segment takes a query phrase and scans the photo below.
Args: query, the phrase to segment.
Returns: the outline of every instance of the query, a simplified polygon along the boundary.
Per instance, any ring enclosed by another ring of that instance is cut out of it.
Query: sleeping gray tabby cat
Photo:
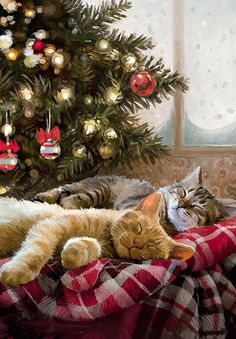
[[[100,176],[90,177],[82,181],[69,184],[36,195],[36,200],[59,204],[66,209],[72,209],[94,207],[98,207],[113,208],[119,210],[130,208],[136,206],[146,196],[155,191],[162,191],[164,198],[164,203],[160,212],[162,226],[169,232],[174,230],[183,231],[188,228],[212,224],[218,220],[224,218],[228,211],[222,200],[214,197],[207,189],[202,186],[202,179],[201,168],[197,167],[192,173],[180,181],[164,187],[156,189],[150,182],[118,176]],[[228,201],[231,208],[236,215],[236,201]]]

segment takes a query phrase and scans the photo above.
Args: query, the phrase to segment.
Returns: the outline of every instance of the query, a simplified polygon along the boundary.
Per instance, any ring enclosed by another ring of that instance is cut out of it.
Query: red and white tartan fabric
[[[0,285],[0,313],[2,321],[0,325],[6,331],[7,318],[17,316],[17,320],[22,319],[30,326],[28,320],[40,314],[54,319],[54,331],[59,320],[74,321],[78,323],[65,331],[65,338],[72,327],[80,334],[79,338],[112,338],[106,335],[108,323],[113,338],[123,338],[226,338],[226,321],[231,317],[236,317],[236,289],[227,276],[223,262],[226,257],[236,252],[236,217],[226,221],[197,229],[192,228],[186,232],[177,234],[174,238],[192,246],[197,250],[195,256],[187,261],[169,260],[156,260],[134,263],[116,259],[101,259],[85,267],[65,272],[58,261],[47,264],[36,279],[27,285],[14,288],[6,288]],[[44,327],[48,320],[43,319],[44,329],[49,336],[44,338],[50,338],[50,329]],[[233,268],[231,255],[231,270]],[[0,265],[6,261],[2,260]]]

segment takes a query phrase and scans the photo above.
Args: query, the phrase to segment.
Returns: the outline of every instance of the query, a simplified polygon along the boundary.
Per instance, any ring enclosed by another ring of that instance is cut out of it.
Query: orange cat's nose
[[[134,238],[134,241],[132,246],[133,248],[137,248],[142,249],[144,245],[142,240],[138,238]]]

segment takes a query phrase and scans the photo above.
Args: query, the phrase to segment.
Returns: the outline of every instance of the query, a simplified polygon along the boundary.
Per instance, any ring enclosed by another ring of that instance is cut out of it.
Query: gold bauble
[[[5,55],[7,60],[14,61],[16,60],[18,56],[18,52],[13,48],[9,49],[8,51],[6,51]]]
[[[120,88],[114,87],[109,87],[106,91],[104,96],[105,100],[108,105],[112,105],[116,104],[121,100],[123,99],[122,94],[119,89]]]
[[[17,40],[24,41],[26,38],[26,33],[23,31],[17,31],[13,32],[13,37]]]
[[[93,104],[94,100],[94,98],[93,97],[89,95],[85,95],[83,98],[83,101],[86,106],[89,106]]]
[[[60,74],[61,70],[62,69],[58,67],[54,67],[54,74],[56,75]]]
[[[5,193],[8,191],[8,187],[6,186],[0,185],[0,195],[6,194]]]
[[[117,139],[118,137],[118,136],[116,132],[113,128],[109,128],[105,130],[104,134],[107,139]]]
[[[22,88],[19,92],[21,97],[25,100],[28,101],[32,99],[34,92],[30,89],[26,87],[23,88],[22,86]]]
[[[24,160],[26,161],[24,161],[26,165],[26,166],[30,167],[32,164],[32,160],[28,158],[26,159]]]
[[[35,55],[29,55],[31,56],[27,56],[24,60],[24,65],[29,68],[33,68],[39,64],[40,62],[41,56]]]
[[[28,117],[29,119],[34,117],[35,115],[35,114],[32,107],[25,107],[24,111],[24,115],[27,119]]]
[[[63,68],[65,59],[63,54],[61,53],[56,52],[52,55],[51,62],[52,64],[58,68]]]
[[[116,49],[112,49],[110,52],[110,55],[111,59],[117,61],[115,60],[119,60],[120,56],[120,52]]]
[[[137,60],[136,56],[133,55],[133,54],[130,54],[123,56],[121,60],[123,64],[126,71],[129,72],[135,71],[137,68]]]
[[[86,146],[80,143],[80,141],[76,142],[75,142],[72,147],[72,153],[75,158],[83,158],[87,156],[87,150]]]
[[[31,171],[30,169],[29,175],[34,178],[37,178],[39,175],[39,171],[36,169],[32,169]]]
[[[46,45],[48,46],[44,48],[44,51],[47,56],[53,55],[55,53],[56,49],[56,47],[54,45],[50,44],[48,45]]]
[[[101,53],[105,53],[109,51],[110,49],[110,44],[108,40],[104,38],[102,39],[101,39],[96,43],[96,47]]]
[[[35,18],[36,14],[36,11],[32,9],[25,9],[24,14],[26,17],[31,19]]]
[[[107,143],[103,143],[99,148],[99,150],[98,148],[99,153],[103,159],[107,159],[111,158],[114,154],[115,152],[115,148],[113,144]]]
[[[60,85],[58,89],[56,97],[58,101],[62,102],[63,101],[69,100],[74,96],[75,92],[74,86],[71,84],[65,84],[67,83]]]
[[[92,119],[91,119],[84,121],[84,134],[87,136],[93,136],[99,129],[99,124],[96,120]]]

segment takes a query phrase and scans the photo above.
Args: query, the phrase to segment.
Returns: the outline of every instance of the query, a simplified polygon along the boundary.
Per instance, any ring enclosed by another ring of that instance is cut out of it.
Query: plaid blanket
[[[11,323],[11,331],[14,331],[13,319],[16,315],[15,327],[24,325],[24,329],[31,326],[33,322],[29,320],[38,316],[37,325],[37,330],[47,334],[50,339],[50,331],[55,332],[59,325],[61,333],[65,331],[65,339],[68,334],[68,330],[73,328],[78,338],[111,338],[107,334],[108,329],[113,338],[222,338],[226,338],[226,319],[236,319],[236,290],[227,273],[235,269],[236,265],[233,254],[236,250],[236,216],[228,221],[198,229],[191,228],[187,232],[176,234],[175,239],[195,247],[196,251],[195,256],[187,261],[169,260],[155,260],[138,263],[104,258],[82,268],[69,271],[63,269],[58,261],[54,261],[47,264],[36,279],[26,285],[15,288],[6,288],[0,285],[0,331],[7,333],[9,318]],[[19,319],[24,321],[19,325]],[[228,260],[222,261],[229,256]],[[64,323],[64,328],[60,327]],[[0,264],[6,261],[2,260]]]

